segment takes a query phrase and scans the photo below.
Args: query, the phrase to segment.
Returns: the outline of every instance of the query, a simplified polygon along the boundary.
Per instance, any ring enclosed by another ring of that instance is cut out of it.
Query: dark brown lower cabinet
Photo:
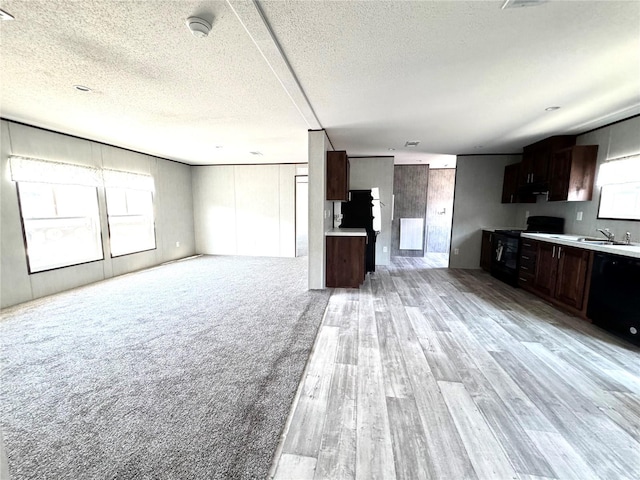
[[[555,292],[555,298],[562,303],[578,310],[583,310],[584,303],[590,252],[587,250],[562,246],[558,248],[558,264],[556,285]]]
[[[366,236],[326,236],[326,286],[330,288],[357,288],[364,282],[366,273],[365,266],[366,257],[365,253],[366,243]]]
[[[525,253],[524,247],[521,254],[520,271],[521,279],[528,280],[525,282],[520,281],[520,286],[556,304],[584,317],[586,316],[586,302],[588,287],[589,270],[592,259],[592,252],[584,249],[543,242],[534,241],[527,239],[526,242],[529,246],[529,252],[535,252],[534,263],[528,263],[522,258]],[[528,271],[523,271],[523,265],[527,266]],[[533,267],[535,273],[529,273]],[[527,254],[533,257],[533,254]]]

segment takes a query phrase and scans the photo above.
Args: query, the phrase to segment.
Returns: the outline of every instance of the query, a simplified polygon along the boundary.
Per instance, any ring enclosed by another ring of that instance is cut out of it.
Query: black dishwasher
[[[597,252],[595,252],[587,314],[593,323],[622,337],[637,345],[640,345],[640,259]]]

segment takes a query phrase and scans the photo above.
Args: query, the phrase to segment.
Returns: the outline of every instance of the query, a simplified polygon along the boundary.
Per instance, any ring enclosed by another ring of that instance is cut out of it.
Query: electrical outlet
[[[383,253],[387,253],[388,252],[388,248],[387,246],[383,246]]]
[[[454,250],[454,255],[458,255],[459,254],[459,250],[460,249],[456,248]]]
[[[578,211],[577,213],[576,220],[578,221],[582,221],[583,219],[583,213],[582,211]]]
[[[176,241],[176,246],[177,248],[180,247],[180,242],[178,241]]]

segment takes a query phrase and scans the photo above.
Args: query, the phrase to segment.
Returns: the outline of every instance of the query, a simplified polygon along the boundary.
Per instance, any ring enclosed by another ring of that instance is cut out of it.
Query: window
[[[602,187],[598,215],[599,219],[640,220],[640,155],[619,159],[611,160],[601,165],[598,177],[598,182]]]
[[[151,191],[117,187],[107,187],[106,192],[107,206],[111,252],[112,257],[148,250],[156,248],[154,217],[153,212],[153,196]]]
[[[103,259],[103,254],[96,186],[37,183],[33,182],[18,182],[18,192],[25,237],[29,272],[33,273]]]

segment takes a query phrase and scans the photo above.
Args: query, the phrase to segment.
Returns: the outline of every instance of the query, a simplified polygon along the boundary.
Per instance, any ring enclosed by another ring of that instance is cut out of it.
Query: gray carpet
[[[329,291],[306,291],[306,259],[227,257],[200,257],[116,278],[5,310],[0,323],[1,352],[0,397],[1,425],[13,480],[32,479],[229,479],[266,478],[293,398],[329,297]]]

